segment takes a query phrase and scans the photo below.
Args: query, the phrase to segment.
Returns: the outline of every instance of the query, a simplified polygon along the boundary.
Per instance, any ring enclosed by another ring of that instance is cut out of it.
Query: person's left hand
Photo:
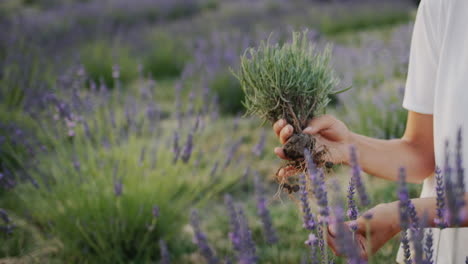
[[[399,220],[398,202],[391,203],[378,205],[367,212],[363,215],[370,214],[373,216],[370,220],[366,220],[363,216],[359,217],[354,223],[350,222],[344,223],[349,226],[352,224],[357,224],[357,229],[355,235],[355,239],[359,247],[361,258],[366,259],[376,252],[388,241],[400,231]],[[336,230],[336,226],[330,223],[328,230],[328,237],[327,241],[330,248],[331,248],[335,255],[342,256],[344,252],[339,252],[336,239],[338,235]],[[369,228],[369,237],[367,237],[367,228]],[[368,239],[370,239],[370,243],[367,243]]]

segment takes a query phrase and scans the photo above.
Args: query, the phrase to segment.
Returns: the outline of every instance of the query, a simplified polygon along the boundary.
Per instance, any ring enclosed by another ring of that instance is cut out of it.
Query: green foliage
[[[269,41],[261,43],[257,49],[249,48],[241,58],[241,66],[237,76],[245,93],[245,99],[244,104],[249,114],[255,114],[266,120],[273,122],[280,118],[284,118],[295,127],[296,131],[301,131],[309,120],[319,113],[323,112],[330,100],[329,96],[334,93],[334,89],[337,83],[334,73],[329,64],[330,51],[329,47],[322,53],[316,51],[308,41],[306,32],[302,33],[295,32],[292,41],[281,46],[269,44]]]
[[[327,35],[334,35],[345,32],[355,31],[394,25],[411,21],[412,15],[409,11],[393,11],[395,10],[380,12],[376,12],[376,10],[370,10],[367,12],[362,12],[358,15],[349,13],[346,11],[339,15],[333,16],[333,18],[328,17],[324,17],[319,26],[321,32]]]
[[[211,82],[210,88],[218,95],[220,110],[225,114],[236,114],[244,111],[244,107],[242,103],[244,99],[244,93],[242,89],[238,80],[228,72],[223,72],[225,73],[218,74]]]
[[[151,74],[153,78],[157,79],[175,77],[180,75],[186,62],[190,59],[190,56],[186,46],[182,44],[183,42],[172,36],[159,30],[150,40],[150,50],[143,60],[144,72]]]
[[[92,116],[83,115],[84,120],[95,119],[89,125],[90,133],[86,133],[85,127],[80,122],[74,129],[74,137],[67,136],[67,130],[53,129],[55,132],[44,129],[50,140],[51,153],[41,155],[37,160],[38,167],[26,172],[39,183],[36,187],[28,181],[16,187],[9,195],[10,199],[1,201],[0,207],[19,212],[27,211],[34,223],[59,241],[63,246],[58,255],[66,263],[146,263],[159,259],[158,239],[166,239],[175,260],[181,253],[192,252],[194,248],[189,234],[185,233],[184,226],[192,206],[201,205],[232,186],[236,185],[242,172],[234,167],[220,167],[221,175],[212,175],[211,171],[216,157],[221,157],[220,163],[225,161],[225,148],[219,148],[225,139],[229,145],[232,134],[220,138],[218,131],[224,127],[223,123],[212,124],[201,134],[196,134],[195,140],[201,144],[195,145],[192,159],[186,163],[179,161],[174,163],[171,148],[164,143],[173,141],[173,132],[176,125],[172,122],[158,123],[157,133],[151,131],[149,118],[142,112],[131,116],[131,123],[127,123],[128,116],[120,109],[114,109],[113,105],[119,102],[118,96],[93,99],[97,106],[99,101],[103,105],[96,108]],[[115,193],[115,186],[122,180],[123,192],[119,197]],[[156,204],[159,208],[159,217],[154,218],[151,211]],[[178,130],[184,143],[189,130]],[[141,100],[137,106],[147,110],[146,101]],[[215,146],[207,156],[198,154]],[[113,110],[115,115],[114,126],[111,116]],[[218,133],[217,140],[209,142]],[[196,120],[192,119],[186,123],[192,123]]]
[[[100,84],[101,80],[107,87],[112,88],[116,86],[116,80],[113,76],[113,67],[118,66],[119,70],[119,81],[123,84],[128,83],[138,77],[138,65],[136,60],[131,55],[129,49],[122,47],[112,47],[111,44],[104,41],[98,41],[87,45],[81,50],[81,61],[86,71],[89,80],[94,82],[98,85]]]

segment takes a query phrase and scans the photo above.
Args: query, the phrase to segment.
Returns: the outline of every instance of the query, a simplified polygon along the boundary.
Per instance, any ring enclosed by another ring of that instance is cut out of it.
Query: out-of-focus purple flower
[[[224,163],[223,168],[227,168],[231,162],[235,154],[241,145],[243,141],[243,137],[241,137],[241,138],[233,143],[230,147],[227,152],[226,159]]]
[[[200,224],[198,212],[199,211],[193,210],[191,214],[191,224],[194,230],[194,240],[198,247],[201,253],[206,260],[208,264],[215,264],[219,263],[219,259],[216,256],[214,252],[208,243],[206,235],[203,233],[200,227]]]
[[[445,217],[446,208],[445,199],[446,201],[445,195],[444,178],[440,170],[437,166],[435,171],[436,175],[435,174],[436,181],[436,192],[437,196],[436,201],[437,206],[436,213],[436,218],[434,221],[437,226],[442,229],[447,227],[447,222],[446,224]]]
[[[266,133],[265,129],[263,129],[258,143],[252,148],[252,153],[257,156],[257,157],[261,155],[265,146],[266,138]]]
[[[152,209],[152,215],[154,218],[158,218],[160,213],[159,207],[156,205],[154,205]]]
[[[399,203],[400,220],[401,232],[401,240],[402,246],[404,253],[405,264],[410,264],[412,263],[411,259],[411,255],[409,241],[407,233],[407,229],[409,228],[409,214],[408,210],[409,204],[409,197],[408,190],[406,184],[406,172],[404,168],[400,168],[399,177],[399,190],[398,194],[400,202]]]
[[[214,177],[216,173],[218,167],[219,161],[216,161],[213,165],[210,171],[210,177]]]
[[[180,154],[179,139],[179,133],[176,131],[174,131],[173,146],[173,155],[174,153],[173,163],[176,163],[178,159]]]
[[[447,209],[445,213],[446,217],[446,221],[449,226],[460,226],[460,225],[464,219],[464,209],[463,211],[464,203],[464,192],[460,195],[461,190],[458,187],[457,181],[454,181],[452,177],[453,168],[450,165],[450,158],[449,143],[450,142],[446,141],[445,150],[445,162],[444,166],[445,188],[445,192],[446,202]]]
[[[361,205],[366,206],[370,205],[370,200],[368,195],[366,191],[364,183],[362,181],[361,173],[361,169],[358,163],[356,148],[352,145],[350,151],[351,155],[351,159],[350,157],[352,169],[352,175],[355,185],[355,187],[359,196]]]
[[[166,244],[164,240],[160,239],[159,243],[161,259],[160,262],[162,264],[170,264],[170,256],[169,251]]]
[[[310,256],[311,264],[317,264],[319,263],[318,252],[317,247],[318,249],[318,240],[316,236],[312,233],[310,233],[307,240],[304,243],[310,247]]]
[[[399,233],[401,233],[401,241],[403,252],[405,264],[412,264],[410,247],[409,240],[407,234],[407,230],[403,230]]]
[[[468,257],[467,255],[465,262],[465,264],[468,264]]]
[[[464,179],[465,179],[464,175],[463,160],[463,153],[462,155],[463,149],[463,145],[462,130],[460,127],[457,132],[456,143],[456,161],[455,166],[457,178],[457,181],[458,195],[463,196],[465,192],[465,184]]]
[[[258,172],[255,172],[255,176],[254,181],[256,195],[257,201],[257,212],[262,222],[263,226],[264,233],[266,240],[269,244],[273,244],[278,242],[278,238],[275,230],[273,226],[272,220],[267,206],[267,202],[264,196],[264,189],[259,177]]]
[[[231,196],[227,194],[224,197],[225,204],[227,208],[227,211],[229,216],[229,220],[231,228],[229,235],[231,241],[233,245],[233,247],[236,251],[240,251],[240,244],[241,240],[240,235],[240,227],[238,219],[237,211],[236,210]]]
[[[182,152],[182,154],[181,158],[184,163],[187,163],[189,160],[190,159],[193,148],[193,134],[194,133],[190,132],[187,137],[187,139],[186,143]]]
[[[325,183],[324,175],[322,170],[318,170],[315,165],[312,158],[310,151],[308,149],[304,149],[304,155],[306,160],[308,171],[309,177],[311,181],[312,185],[312,191],[316,199],[319,206],[319,212],[322,217],[326,221],[329,215],[328,201],[326,188]]]
[[[114,192],[115,196],[119,197],[120,196],[122,195],[123,191],[123,186],[122,177],[114,179]]]
[[[347,225],[345,223],[345,214],[342,205],[344,201],[341,196],[340,186],[336,181],[333,186],[334,186],[336,197],[335,199],[336,203],[333,209],[334,215],[332,224],[336,226],[336,240],[338,251],[344,255],[348,259],[348,263],[362,263],[359,252],[358,246],[356,242],[353,238],[353,236]]]
[[[0,231],[8,235],[12,233],[15,227],[12,223],[11,219],[10,218],[5,210],[0,208],[0,219],[2,219],[4,225],[0,225]]]
[[[240,247],[241,248],[239,258],[239,263],[244,264],[252,264],[257,263],[258,259],[256,255],[256,246],[252,238],[251,230],[249,228],[247,219],[241,206],[238,209],[238,216],[240,228],[240,236],[241,240]]]
[[[347,198],[348,208],[347,215],[350,221],[351,220],[356,220],[358,215],[358,208],[357,208],[355,200],[354,201],[355,187],[354,178],[352,177],[349,183],[347,193]]]
[[[409,195],[408,190],[406,184],[406,172],[404,168],[400,168],[399,177],[399,193],[398,191],[400,214],[400,225],[402,230],[405,230],[409,228],[409,200]]]
[[[311,211],[309,204],[307,185],[306,179],[304,174],[299,175],[300,185],[300,198],[302,207],[303,215],[303,227],[309,230],[314,230],[316,226],[314,214]]]

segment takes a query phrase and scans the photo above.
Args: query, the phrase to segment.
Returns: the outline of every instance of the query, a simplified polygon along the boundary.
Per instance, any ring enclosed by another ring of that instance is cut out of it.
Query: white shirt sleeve
[[[440,21],[440,0],[423,0],[418,9],[412,37],[410,57],[404,98],[402,106],[408,110],[424,114],[432,114],[434,105],[434,93],[436,84],[439,55],[441,25],[437,22]]]

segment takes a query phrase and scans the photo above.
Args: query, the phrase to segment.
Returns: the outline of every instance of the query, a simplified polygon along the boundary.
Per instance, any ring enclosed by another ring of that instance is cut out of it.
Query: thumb
[[[323,130],[330,128],[334,124],[337,122],[337,119],[332,116],[328,115],[322,115],[311,120],[308,127],[302,131],[304,133],[313,135],[318,133]]]

